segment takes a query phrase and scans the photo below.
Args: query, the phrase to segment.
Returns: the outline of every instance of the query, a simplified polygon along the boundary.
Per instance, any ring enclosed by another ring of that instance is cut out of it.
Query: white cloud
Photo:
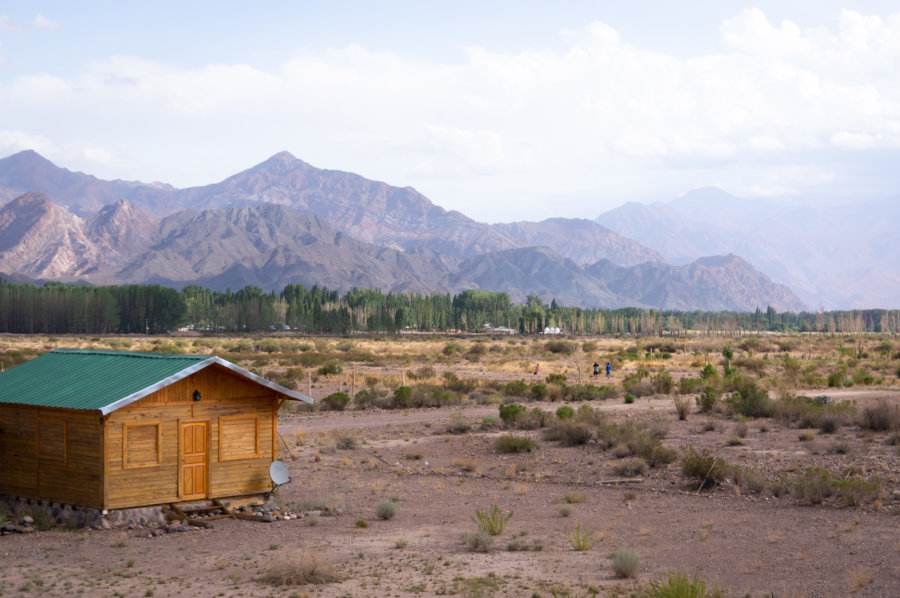
[[[615,197],[731,181],[732,189],[787,190],[805,186],[813,175],[805,165],[826,148],[849,150],[900,147],[900,33],[900,14],[881,18],[842,11],[834,28],[803,28],[787,20],[774,26],[759,9],[749,9],[720,25],[724,52],[686,59],[629,45],[609,25],[595,21],[579,31],[564,31],[564,49],[506,53],[472,46],[457,63],[433,63],[390,52],[376,52],[354,45],[319,53],[304,52],[268,72],[246,64],[219,64],[188,70],[136,57],[117,56],[92,64],[73,76],[28,75],[0,89],[0,109],[37,139],[50,140],[84,162],[70,165],[102,176],[105,164],[135,168],[116,177],[166,180],[175,184],[208,184],[284,148],[319,166],[351,170],[398,185],[412,184],[441,204],[490,220],[492,206],[505,215],[565,190],[573,196]]]
[[[18,22],[11,18],[5,15],[0,15],[0,31],[12,33],[17,33],[23,31],[24,27],[22,23]]]
[[[63,28],[60,24],[49,19],[40,14],[38,14],[34,19],[32,23],[35,27],[39,29],[50,30],[59,30]]]

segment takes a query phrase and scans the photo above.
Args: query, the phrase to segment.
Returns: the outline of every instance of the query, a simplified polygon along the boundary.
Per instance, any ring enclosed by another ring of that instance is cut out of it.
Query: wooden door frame
[[[201,500],[210,498],[210,468],[211,446],[210,442],[211,436],[211,419],[207,418],[203,419],[193,419],[195,418],[183,419],[177,419],[178,449],[177,486],[177,494],[179,499],[184,499],[183,478],[183,426],[189,424],[195,424],[202,423],[206,424],[206,430],[205,487],[206,491],[204,497],[195,497],[188,500]]]

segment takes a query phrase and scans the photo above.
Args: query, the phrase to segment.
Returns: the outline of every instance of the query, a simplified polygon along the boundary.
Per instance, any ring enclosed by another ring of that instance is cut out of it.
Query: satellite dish
[[[289,471],[286,465],[281,461],[276,459],[270,466],[269,470],[270,478],[276,487],[282,485],[289,483],[291,479]]]

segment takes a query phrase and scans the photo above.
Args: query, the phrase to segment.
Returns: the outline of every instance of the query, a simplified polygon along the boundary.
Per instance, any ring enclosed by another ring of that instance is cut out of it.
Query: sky
[[[412,186],[437,204],[485,222],[537,220],[556,216],[592,218],[627,201],[669,201],[696,187],[717,186],[738,196],[781,201],[850,202],[865,198],[897,195],[900,149],[900,7],[895,2],[832,0],[638,2],[576,1],[381,1],[147,2],[0,0],[0,158],[30,148],[62,167],[108,179],[159,181],[182,187],[212,184],[285,150],[316,167],[354,172],[395,186]]]

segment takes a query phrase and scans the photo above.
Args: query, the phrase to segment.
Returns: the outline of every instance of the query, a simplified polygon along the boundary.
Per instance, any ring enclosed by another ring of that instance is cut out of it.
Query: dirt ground
[[[216,520],[213,528],[148,537],[148,529],[52,531],[0,537],[0,596],[396,596],[641,596],[653,581],[671,570],[699,576],[721,596],[834,597],[900,597],[900,453],[887,433],[867,432],[853,426],[802,438],[799,430],[770,420],[752,420],[743,445],[730,445],[735,419],[718,414],[712,421],[693,412],[685,422],[677,420],[671,397],[649,397],[626,406],[620,399],[594,403],[611,422],[648,422],[669,428],[663,443],[666,447],[701,446],[731,463],[755,467],[764,472],[797,472],[812,464],[881,475],[884,485],[879,499],[851,507],[833,499],[811,506],[787,495],[776,498],[767,493],[744,494],[728,483],[703,492],[682,474],[678,461],[649,470],[639,481],[625,480],[613,470],[619,459],[595,443],[568,448],[542,438],[540,430],[515,432],[535,439],[534,451],[506,455],[495,450],[494,439],[507,432],[483,421],[497,416],[497,405],[472,405],[402,411],[353,411],[285,415],[278,428],[296,457],[285,456],[294,481],[277,490],[277,503],[300,518],[265,523],[231,520]],[[275,564],[322,558],[339,579],[331,583],[281,587],[264,579]],[[489,552],[474,552],[459,536],[476,530],[474,514],[495,504],[512,518]],[[835,401],[854,399],[861,405],[883,399],[900,404],[900,390],[847,389],[829,392]],[[615,576],[610,555],[617,547],[635,550],[640,559],[636,577],[624,580]],[[575,551],[566,536],[576,528],[593,533],[597,543],[591,550]],[[376,506],[385,499],[395,500],[396,515],[387,520],[376,516]],[[448,434],[448,424],[471,424],[468,433]],[[535,402],[532,406],[552,411],[559,405]]]

